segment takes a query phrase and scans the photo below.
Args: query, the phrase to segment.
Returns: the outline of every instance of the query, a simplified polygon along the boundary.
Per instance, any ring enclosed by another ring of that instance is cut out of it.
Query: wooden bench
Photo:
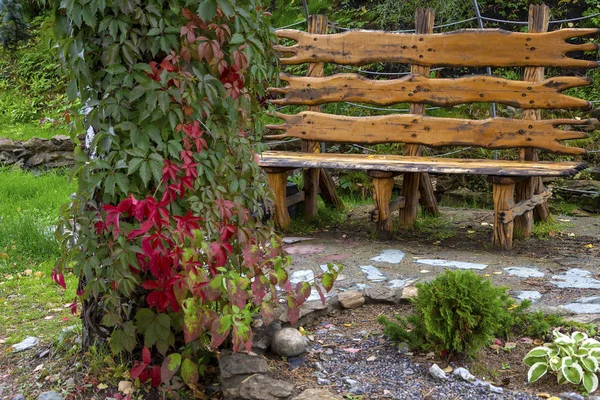
[[[540,220],[548,217],[546,202],[552,193],[542,185],[541,177],[571,176],[586,167],[579,161],[556,162],[538,161],[537,149],[557,154],[582,155],[586,149],[566,146],[560,141],[587,137],[581,130],[560,130],[559,126],[594,126],[594,120],[564,119],[542,119],[540,109],[590,109],[590,102],[560,93],[566,89],[590,84],[591,80],[581,77],[556,77],[544,80],[544,67],[583,68],[598,67],[598,62],[572,58],[567,53],[599,50],[599,45],[591,41],[573,45],[566,40],[599,34],[599,29],[565,29],[548,33],[549,9],[545,6],[531,6],[529,33],[511,32],[495,29],[463,30],[449,33],[433,34],[434,14],[430,9],[417,10],[415,34],[360,30],[327,35],[327,17],[313,15],[309,20],[309,31],[278,30],[277,37],[296,41],[293,45],[279,45],[274,48],[285,56],[279,60],[284,65],[308,63],[308,76],[301,77],[282,74],[281,79],[289,85],[270,91],[283,96],[272,102],[278,105],[307,105],[309,110],[292,115],[277,113],[284,123],[267,127],[284,133],[268,136],[269,139],[302,138],[303,152],[264,151],[258,163],[265,169],[275,197],[275,222],[281,229],[289,225],[285,192],[288,170],[304,168],[304,195],[306,217],[313,218],[317,212],[317,194],[321,193],[330,203],[340,205],[327,169],[350,169],[367,171],[373,180],[377,230],[380,237],[389,238],[392,231],[391,210],[400,209],[400,226],[411,226],[416,220],[419,202],[432,214],[438,213],[429,174],[485,174],[493,185],[494,219],[493,248],[511,249],[514,225],[526,238],[531,232],[535,209]],[[425,105],[445,107],[474,102],[492,102],[523,108],[523,119],[492,118],[481,121],[425,116]],[[358,66],[376,62],[401,63],[411,65],[411,74],[400,79],[370,80],[356,74],[343,73],[324,77],[324,63]],[[421,156],[424,146],[471,146],[489,149],[519,148],[519,160],[465,159]],[[345,101],[385,105],[410,102],[410,113],[365,117],[354,117],[321,113],[321,104]],[[525,67],[523,81],[518,81],[484,75],[445,79],[430,78],[430,67],[455,67]],[[319,142],[366,144],[405,142],[404,155],[319,153]],[[390,204],[395,175],[403,173],[402,197]]]

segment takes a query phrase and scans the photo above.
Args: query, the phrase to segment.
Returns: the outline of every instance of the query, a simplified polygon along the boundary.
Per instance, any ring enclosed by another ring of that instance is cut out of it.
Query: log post
[[[399,218],[400,226],[407,227],[414,225],[418,213],[419,193],[427,211],[434,215],[438,215],[438,210],[430,178],[427,173],[404,173],[402,194],[406,201],[405,207],[401,209]],[[416,10],[415,23],[416,34],[429,34],[433,32],[435,13],[433,9],[429,8],[425,9],[421,8]],[[422,153],[422,145],[406,144],[404,151],[404,155],[411,156],[420,156]],[[411,74],[419,74],[428,77],[431,68],[415,64],[411,64]],[[410,113],[414,114],[425,115],[425,104],[410,103]]]
[[[277,168],[265,168],[265,173],[266,171],[269,186],[273,192],[275,202],[272,214],[274,217],[276,226],[280,229],[286,229],[290,223],[290,219],[286,203],[287,175],[287,169]]]
[[[512,248],[514,221],[512,220],[506,223],[502,222],[502,213],[513,208],[515,204],[514,198],[515,186],[515,179],[507,177],[491,176],[487,178],[493,185],[494,219],[494,230],[492,244],[493,248],[499,250],[509,250]]]
[[[392,236],[392,220],[390,214],[390,203],[394,182],[393,178],[395,174],[391,172],[373,171],[369,171],[368,174],[373,178],[373,193],[377,216],[376,230],[378,238],[383,239],[390,239]]]
[[[318,210],[318,204],[317,197],[320,187],[321,191],[321,195],[325,202],[339,209],[343,209],[343,205],[337,193],[332,179],[328,172],[322,169],[314,168],[305,170],[303,176],[305,197],[304,206],[304,214],[306,219],[311,219],[317,216]],[[311,15],[308,19],[308,33],[327,34],[328,30],[328,18],[323,15]],[[308,69],[307,76],[312,77],[324,77],[324,63],[308,63]],[[320,152],[320,146],[319,142],[313,141],[302,141],[302,152],[312,152],[316,153]],[[321,105],[317,106],[309,106],[307,110],[312,111],[321,112]]]
[[[545,220],[549,217],[548,202],[536,206],[534,210],[527,212],[521,216],[517,217],[515,221],[515,231],[521,236],[526,238],[530,236],[532,231],[534,217],[538,220]],[[548,6],[544,5],[530,5],[529,12],[529,32],[540,33],[548,31],[549,19],[550,11]],[[535,194],[543,193],[545,189],[540,177],[532,177],[518,183],[516,187],[516,194],[517,202],[530,199]],[[524,71],[524,81],[537,82],[544,80],[545,71],[544,67],[526,67]],[[537,161],[538,158],[536,149],[527,148],[520,151],[520,159],[528,161]],[[524,110],[523,120],[541,120],[541,110],[537,109]]]

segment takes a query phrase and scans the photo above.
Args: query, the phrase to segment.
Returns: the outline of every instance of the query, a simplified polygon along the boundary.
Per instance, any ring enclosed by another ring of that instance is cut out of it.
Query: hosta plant
[[[524,358],[524,363],[531,367],[528,372],[528,382],[535,382],[549,371],[557,376],[558,384],[569,383],[576,385],[582,385],[586,392],[591,393],[598,388],[598,375],[600,360],[600,342],[587,336],[587,334],[580,332],[574,332],[569,336],[553,330],[554,341],[532,349]]]

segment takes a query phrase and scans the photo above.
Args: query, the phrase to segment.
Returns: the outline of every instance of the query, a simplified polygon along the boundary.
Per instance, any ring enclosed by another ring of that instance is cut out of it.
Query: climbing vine
[[[177,374],[193,389],[202,373],[201,352],[227,345],[238,351],[249,350],[252,342],[251,320],[258,312],[268,323],[281,296],[286,299],[290,321],[298,320],[298,308],[311,293],[311,285],[305,281],[291,287],[286,269],[289,260],[280,256],[280,245],[269,224],[262,223],[268,195],[252,146],[262,125],[257,117],[267,82],[274,80],[275,64],[269,46],[273,38],[259,0],[171,0],[65,0],[56,5],[56,27],[60,54],[72,79],[67,93],[83,105],[79,116],[73,109],[70,120],[74,132],[87,131],[86,139],[75,151],[78,190],[70,206],[65,208],[59,235],[64,253],[52,277],[64,287],[64,273],[71,272],[81,279],[72,307],[74,313],[81,304],[85,345],[97,339],[107,339],[113,353],[131,353],[136,360],[130,376],[154,384],[167,383]],[[331,288],[337,272],[332,266],[313,287],[321,293]]]

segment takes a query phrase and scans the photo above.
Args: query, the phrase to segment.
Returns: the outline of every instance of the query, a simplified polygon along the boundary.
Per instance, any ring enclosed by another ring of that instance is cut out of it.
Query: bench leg
[[[415,223],[417,218],[418,212],[419,197],[420,173],[405,173],[403,180],[402,194],[405,199],[405,207],[399,210],[399,223],[401,227],[412,227]]]
[[[321,170],[317,168],[312,168],[304,171],[303,180],[303,190],[305,194],[304,209],[304,217],[308,220],[313,219],[317,216],[318,212],[318,201],[319,181],[319,177]]]
[[[516,217],[514,229],[517,235],[524,238],[527,238],[531,236],[533,225],[533,210],[525,212],[523,215]],[[534,194],[534,188],[535,178],[531,177],[516,184],[516,202],[518,202],[531,199]]]
[[[392,190],[394,185],[393,173],[376,171],[370,171],[369,174],[373,179],[374,196],[374,200],[378,216],[376,224],[376,229],[378,238],[383,239],[390,239],[392,236],[392,221],[390,213],[390,202],[392,194]]]
[[[275,168],[267,168],[265,170],[267,174],[268,183],[274,194],[274,200],[275,200],[273,216],[274,216],[276,226],[280,229],[284,229],[288,227],[290,223],[290,219],[286,203],[287,174],[287,170],[283,170]]]
[[[514,220],[506,223],[502,222],[501,213],[513,208],[515,204],[514,198],[515,186],[514,180],[510,178],[492,177],[497,179],[490,179],[493,184],[494,219],[494,231],[492,245],[494,249],[503,250],[509,250],[512,248]]]
[[[440,214],[430,177],[428,173],[423,173],[420,175],[419,186],[420,198],[423,209],[428,215],[436,217]]]

